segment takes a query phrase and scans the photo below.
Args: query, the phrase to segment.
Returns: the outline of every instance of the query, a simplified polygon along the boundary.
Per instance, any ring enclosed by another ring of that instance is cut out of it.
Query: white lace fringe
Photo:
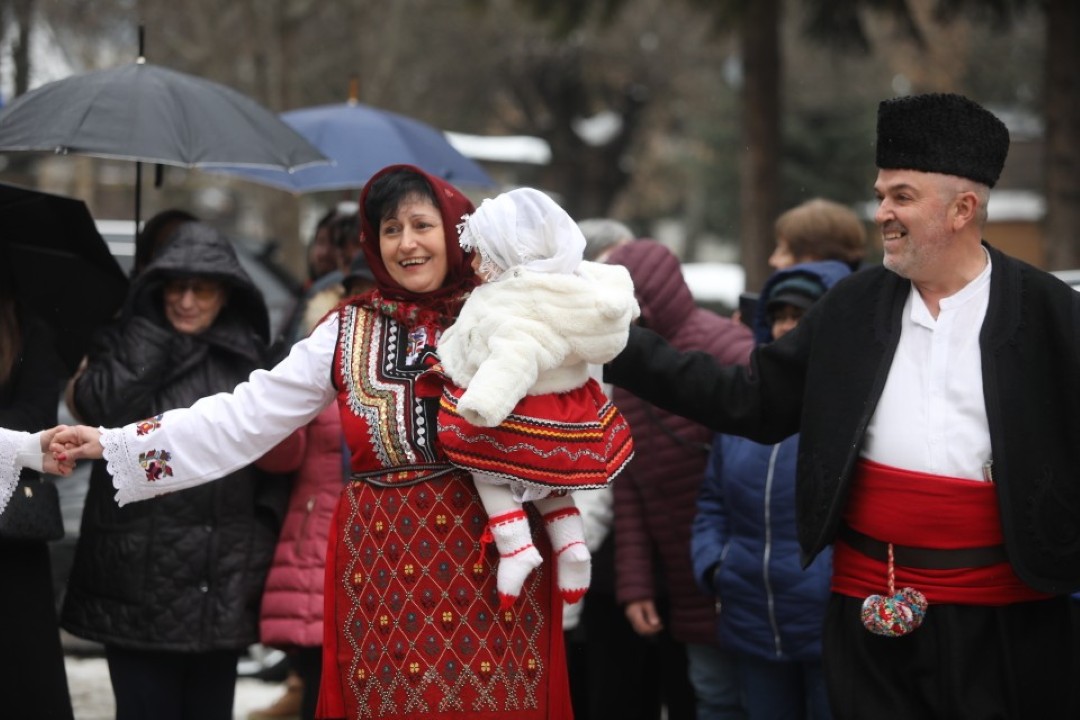
[[[115,499],[120,506],[133,502],[156,496],[161,492],[148,483],[144,472],[138,463],[136,452],[129,445],[123,428],[106,429],[99,428],[102,433],[100,440],[103,450],[103,456],[106,461],[107,469],[113,479],[113,485],[117,491]]]
[[[0,514],[5,510],[16,487],[21,469],[16,462],[19,442],[24,434],[12,431],[12,432],[0,433]]]

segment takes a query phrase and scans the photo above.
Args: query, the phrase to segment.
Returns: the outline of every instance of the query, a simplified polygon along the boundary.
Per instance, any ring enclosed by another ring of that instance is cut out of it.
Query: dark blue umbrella
[[[415,165],[454,184],[489,187],[496,184],[479,165],[454,148],[442,132],[431,126],[405,116],[351,101],[343,104],[319,106],[285,112],[279,117],[331,160],[333,164],[299,169],[289,172],[249,168],[206,168],[211,171],[224,173],[299,194],[320,191],[359,189],[377,171],[388,165],[403,163]]]

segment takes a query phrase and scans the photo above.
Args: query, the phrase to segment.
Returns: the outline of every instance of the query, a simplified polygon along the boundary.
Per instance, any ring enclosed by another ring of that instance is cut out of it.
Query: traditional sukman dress
[[[488,720],[559,720],[572,717],[562,640],[561,605],[554,583],[550,547],[540,546],[547,561],[527,579],[520,603],[500,613],[495,584],[496,552],[482,553],[480,539],[488,519],[468,474],[451,466],[435,441],[438,398],[418,395],[415,380],[431,363],[439,329],[432,326],[408,327],[371,309],[349,306],[294,347],[289,357],[273,370],[256,372],[231,395],[218,395],[150,421],[104,432],[102,439],[121,503],[205,482],[233,465],[252,461],[337,398],[352,459],[353,480],[343,490],[332,526],[327,558],[324,668],[317,718],[416,718]]]

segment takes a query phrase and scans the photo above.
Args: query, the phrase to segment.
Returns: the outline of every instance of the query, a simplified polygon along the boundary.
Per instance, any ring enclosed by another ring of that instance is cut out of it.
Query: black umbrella
[[[223,165],[290,170],[329,162],[317,149],[276,115],[240,93],[219,83],[150,64],[141,59],[132,64],[77,75],[51,82],[17,98],[0,113],[0,151],[50,151],[199,168]],[[139,221],[141,169],[137,169],[135,220]]]
[[[5,280],[13,283],[15,297],[20,304],[31,308],[53,328],[59,353],[71,372],[75,371],[95,330],[114,316],[126,296],[128,281],[97,229],[86,204],[79,200],[0,183],[0,254]]]
[[[228,86],[143,62],[135,63],[68,77],[42,86],[17,98],[0,113],[0,150],[30,150],[80,154],[189,167],[236,165],[287,170],[327,161],[317,149],[273,113]]]

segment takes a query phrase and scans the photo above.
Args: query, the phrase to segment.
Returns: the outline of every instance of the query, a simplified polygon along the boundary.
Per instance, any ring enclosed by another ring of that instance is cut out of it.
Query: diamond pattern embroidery
[[[345,593],[350,597],[347,638],[355,653],[348,679],[362,717],[377,717],[390,712],[486,711],[537,708],[537,691],[543,669],[539,644],[544,623],[534,599],[543,580],[543,566],[529,581],[534,586],[513,609],[500,614],[494,584],[494,554],[480,559],[479,538],[487,518],[472,496],[471,485],[457,477],[415,486],[404,496],[355,483],[349,489],[352,520],[344,530],[342,561],[348,564],[342,577],[351,579]]]

